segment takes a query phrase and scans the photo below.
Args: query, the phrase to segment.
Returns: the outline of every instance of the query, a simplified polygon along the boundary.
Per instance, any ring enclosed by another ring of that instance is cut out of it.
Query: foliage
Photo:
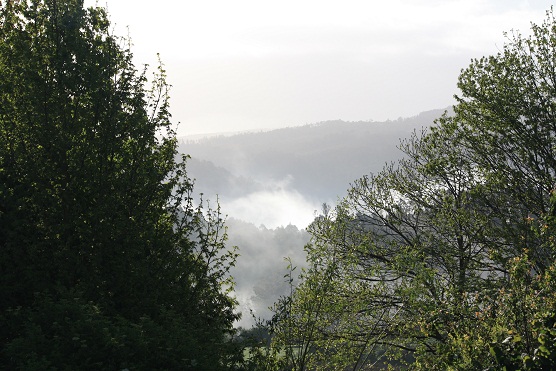
[[[108,16],[103,8],[84,9],[81,0],[12,0],[0,6],[0,196],[0,313],[2,319],[0,363],[11,368],[45,369],[52,368],[90,369],[123,367],[181,369],[224,369],[239,357],[237,348],[229,342],[233,322],[239,317],[234,312],[235,301],[228,294],[234,285],[227,273],[237,254],[225,248],[225,231],[219,211],[194,206],[192,182],[187,177],[184,159],[176,161],[176,139],[170,122],[168,86],[163,65],[159,65],[148,88],[146,68],[138,72],[133,65],[129,41],[112,35]]]
[[[528,257],[528,250],[524,249],[520,255],[511,259],[509,263],[509,278],[507,284],[496,293],[496,301],[475,314],[480,320],[473,332],[458,339],[454,339],[453,349],[460,349],[461,362],[470,367],[479,365],[485,369],[528,370],[538,370],[553,369],[556,365],[556,333],[554,313],[556,313],[556,288],[555,273],[556,265],[554,261],[546,270],[539,272],[535,263]],[[532,226],[532,230],[545,240],[547,244],[553,245],[554,222],[552,216],[542,217],[542,222]],[[552,195],[552,202],[556,201]]]
[[[379,173],[366,176],[353,183],[346,198],[327,216],[317,218],[311,229],[313,240],[307,251],[310,268],[302,274],[302,282],[278,310],[277,345],[301,344],[302,363],[292,358],[289,363],[292,369],[361,369],[378,366],[377,361],[426,370],[465,369],[552,369],[554,361],[555,270],[553,223],[555,202],[551,197],[556,180],[555,82],[556,20],[550,10],[543,25],[532,25],[532,36],[525,38],[516,32],[499,55],[474,60],[459,78],[460,97],[453,116],[443,115],[428,132],[416,134],[400,145],[405,157],[396,163],[388,165]]]

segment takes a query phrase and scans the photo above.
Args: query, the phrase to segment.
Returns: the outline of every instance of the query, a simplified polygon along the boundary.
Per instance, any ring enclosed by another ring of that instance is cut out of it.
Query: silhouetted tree
[[[10,369],[227,369],[237,355],[228,339],[236,316],[233,310],[236,302],[226,294],[233,286],[227,273],[236,255],[224,247],[225,234],[219,212],[193,206],[192,185],[186,174],[185,159],[176,162],[176,141],[170,120],[167,82],[162,64],[153,76],[151,87],[147,87],[146,71],[137,71],[134,67],[128,41],[112,35],[107,13],[101,8],[84,8],[81,0],[15,0],[0,5],[0,315],[2,322],[0,363]]]

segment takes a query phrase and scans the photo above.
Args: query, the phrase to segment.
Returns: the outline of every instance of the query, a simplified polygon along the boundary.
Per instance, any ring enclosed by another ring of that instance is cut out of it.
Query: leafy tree
[[[554,314],[556,310],[556,288],[555,275],[556,263],[553,258],[550,262],[545,262],[546,269],[539,271],[537,263],[529,257],[529,249],[523,249],[520,254],[510,259],[507,264],[508,278],[505,285],[492,294],[495,299],[490,301],[490,305],[483,306],[476,314],[479,321],[471,331],[453,339],[452,348],[457,350],[461,357],[461,363],[468,365],[480,365],[483,369],[496,370],[500,369],[513,370],[552,370],[556,365],[556,324]],[[530,220],[532,232],[544,241],[543,249],[554,250],[554,217],[550,215],[543,215],[538,222]],[[553,193],[551,204],[556,201]]]
[[[235,301],[227,295],[233,286],[227,271],[235,258],[235,252],[225,248],[225,230],[218,210],[206,210],[194,206],[192,182],[187,178],[184,159],[176,161],[176,139],[170,123],[168,88],[164,69],[161,63],[148,88],[146,68],[139,72],[134,67],[128,41],[111,34],[108,16],[103,8],[84,8],[81,0],[12,0],[0,5],[0,272],[1,364],[11,368],[47,369],[51,368],[94,369],[103,368],[225,369],[239,356],[228,339],[237,316],[234,312]]]
[[[507,36],[509,41],[497,55],[474,60],[469,67],[462,71],[458,83],[461,93],[455,108],[465,147],[472,149],[470,161],[481,169],[492,185],[504,190],[505,203],[490,201],[491,207],[500,217],[510,220],[500,232],[500,236],[516,249],[528,248],[531,261],[542,271],[546,268],[545,264],[551,262],[551,252],[536,248],[542,245],[529,230],[526,220],[549,212],[551,191],[554,187],[556,171],[554,97],[556,93],[556,70],[553,62],[555,50],[556,21],[551,9],[542,25],[531,26],[532,36],[524,37],[517,32]]]
[[[556,181],[556,132],[554,112],[554,98],[556,94],[556,70],[553,62],[556,48],[556,20],[551,8],[542,24],[531,24],[531,36],[525,37],[518,33],[508,35],[509,41],[497,55],[475,60],[461,74],[458,85],[461,91],[455,110],[463,145],[471,149],[469,159],[475,168],[482,169],[486,182],[496,191],[482,197],[498,222],[490,231],[491,247],[507,278],[505,285],[491,295],[490,305],[484,305],[479,312],[482,331],[475,331],[462,342],[470,351],[468,358],[482,359],[494,369],[552,369],[555,361],[550,346],[545,346],[547,337],[553,340],[554,324],[550,314],[554,312],[554,295],[556,291],[552,277],[555,265],[555,250],[553,232],[554,199],[553,192]],[[476,349],[491,349],[488,355],[479,354]]]
[[[324,350],[318,362],[323,363],[334,354],[343,367],[350,366],[357,370],[378,360],[370,352],[390,350],[385,357],[411,359],[411,354],[430,366],[428,359],[441,357],[443,347],[465,321],[472,321],[476,306],[475,296],[492,286],[483,273],[493,264],[486,261],[489,254],[482,241],[482,233],[488,226],[489,215],[480,208],[475,194],[483,186],[476,179],[472,168],[463,165],[461,152],[446,149],[457,137],[447,129],[436,130],[424,137],[415,136],[402,145],[407,158],[399,162],[398,167],[389,166],[380,174],[359,179],[350,190],[347,198],[337,207],[332,217],[319,220],[313,230],[315,249],[309,252],[310,258],[327,263],[306,278],[299,291],[315,292],[309,285],[312,279],[331,269],[334,283],[325,290],[326,313],[320,315],[321,325],[317,333],[323,335],[317,343],[319,348]]]
[[[315,222],[309,260],[320,263],[304,277],[283,317],[296,319],[294,340],[309,335],[314,348],[313,360],[306,369],[316,369],[326,364],[334,368],[360,369],[374,364],[372,350],[380,349],[384,359],[407,361],[415,369],[552,369],[554,364],[554,280],[553,191],[556,180],[556,130],[555,123],[556,69],[554,63],[556,32],[556,20],[550,10],[543,25],[532,25],[532,36],[526,38],[514,33],[501,54],[473,61],[462,73],[459,82],[461,93],[453,116],[442,116],[430,132],[414,136],[400,145],[406,157],[396,164],[386,166],[382,172],[358,179],[330,217]],[[327,298],[316,314],[305,307],[303,303],[314,303],[322,287],[313,282],[332,282],[326,288]],[[330,271],[331,281],[321,280]]]

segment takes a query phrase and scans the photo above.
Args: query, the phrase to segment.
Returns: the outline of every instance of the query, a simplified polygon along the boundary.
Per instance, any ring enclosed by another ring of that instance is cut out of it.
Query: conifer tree
[[[236,355],[228,340],[236,316],[235,301],[227,295],[233,286],[227,270],[235,258],[235,252],[224,247],[225,231],[218,210],[204,210],[193,205],[193,185],[187,176],[184,157],[177,161],[175,134],[170,120],[168,86],[162,63],[151,79],[147,79],[147,69],[137,70],[133,64],[129,40],[112,35],[108,15],[103,8],[84,8],[81,0],[0,1],[0,317],[2,321],[0,363],[10,368],[39,369],[59,368],[74,369],[225,369]]]

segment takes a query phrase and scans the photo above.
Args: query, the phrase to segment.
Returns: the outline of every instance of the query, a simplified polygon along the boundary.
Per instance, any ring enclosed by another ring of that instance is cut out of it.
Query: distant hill
[[[333,202],[345,195],[350,183],[366,174],[380,171],[385,164],[400,158],[402,154],[397,148],[401,138],[407,138],[414,132],[430,126],[436,118],[441,116],[444,110],[434,110],[411,118],[385,122],[358,122],[330,121],[309,125],[255,133],[226,134],[202,139],[183,140],[179,148],[180,152],[192,155],[187,166],[190,177],[196,178],[195,190],[205,194],[205,199],[215,200],[215,194],[219,195],[223,213],[229,215],[227,225],[230,245],[237,245],[241,255],[232,271],[237,283],[235,292],[244,315],[239,325],[250,327],[254,321],[249,315],[249,309],[257,315],[269,319],[271,314],[267,309],[282,295],[287,294],[289,288],[284,278],[286,264],[282,258],[290,256],[295,266],[304,266],[304,246],[311,236],[303,230],[312,220],[323,202]]]
[[[235,198],[279,184],[284,184],[300,193],[306,198],[318,202],[324,202],[344,195],[351,182],[366,174],[380,171],[385,163],[399,159],[401,154],[397,147],[401,139],[409,137],[413,131],[430,126],[436,118],[440,117],[444,110],[434,110],[422,113],[414,117],[384,122],[347,122],[339,120],[256,133],[243,133],[235,135],[217,136],[203,139],[182,141],[179,150],[192,156],[188,168],[191,176],[197,179],[196,184],[197,190],[209,195],[219,194],[222,198]]]

